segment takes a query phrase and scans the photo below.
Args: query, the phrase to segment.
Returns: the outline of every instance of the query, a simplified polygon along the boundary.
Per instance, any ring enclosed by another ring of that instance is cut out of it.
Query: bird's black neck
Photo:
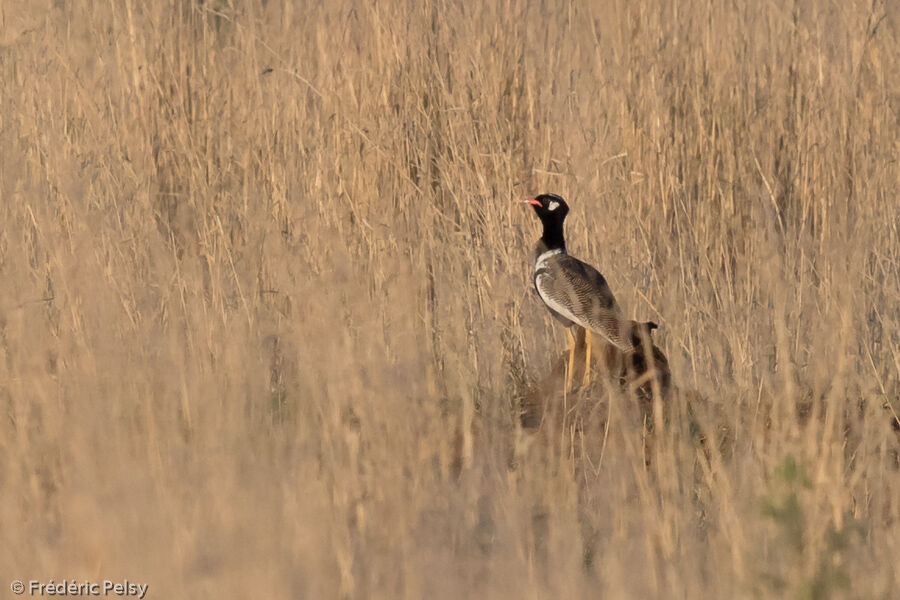
[[[563,224],[560,222],[543,222],[544,231],[541,240],[548,250],[553,250],[560,249],[564,251],[566,250],[563,232]]]

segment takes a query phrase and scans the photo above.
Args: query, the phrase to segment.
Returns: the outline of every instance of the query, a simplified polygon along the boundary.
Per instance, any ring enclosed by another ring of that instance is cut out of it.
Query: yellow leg
[[[566,388],[566,392],[570,391],[573,377],[574,375],[574,360],[576,341],[573,335],[569,329],[566,329],[567,337],[569,344],[569,357],[567,367]]]
[[[586,388],[590,381],[591,341],[591,332],[589,329],[585,329],[585,342],[586,346],[585,353],[585,365],[584,376],[582,386]]]

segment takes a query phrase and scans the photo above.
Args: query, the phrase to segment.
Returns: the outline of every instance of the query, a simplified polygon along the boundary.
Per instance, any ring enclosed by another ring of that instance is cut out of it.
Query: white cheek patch
[[[551,201],[548,206],[548,210],[553,211],[558,208],[559,204],[559,202],[555,201]]]

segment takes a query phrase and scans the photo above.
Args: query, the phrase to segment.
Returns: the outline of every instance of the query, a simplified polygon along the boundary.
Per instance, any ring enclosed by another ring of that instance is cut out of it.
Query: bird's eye
[[[548,210],[552,211],[556,209],[559,205],[559,202],[555,201],[551,201],[548,205]]]

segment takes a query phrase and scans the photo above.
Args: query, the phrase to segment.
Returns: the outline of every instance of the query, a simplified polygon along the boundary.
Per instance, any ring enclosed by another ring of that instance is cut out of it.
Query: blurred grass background
[[[392,598],[890,598],[900,586],[900,483],[897,429],[900,392],[900,4],[883,0],[626,2],[372,2],[5,0],[0,7],[0,439],[0,573],[8,579],[122,579],[150,584],[149,597]],[[517,404],[526,386],[549,368],[565,338],[531,290],[531,250],[540,226],[516,200],[549,190],[570,199],[569,250],[603,270],[628,317],[655,321],[677,385],[705,398],[691,418],[708,439],[701,447],[678,397],[647,461],[643,429],[622,398],[612,398],[607,424],[536,444],[518,425]]]

